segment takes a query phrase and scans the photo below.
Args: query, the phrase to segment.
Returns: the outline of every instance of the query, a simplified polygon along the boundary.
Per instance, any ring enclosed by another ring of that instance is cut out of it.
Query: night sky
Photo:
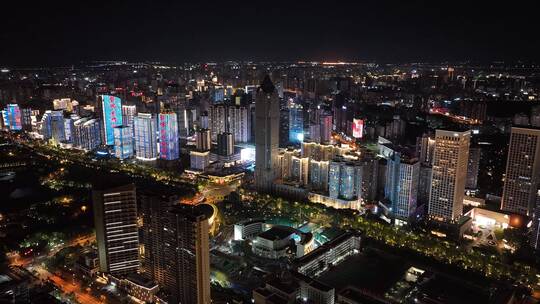
[[[230,60],[374,60],[381,62],[480,60],[540,60],[540,22],[534,2],[507,1],[502,4],[494,1],[359,1],[287,1],[255,0],[243,2],[225,1],[214,3],[210,1],[65,1],[3,1],[0,22],[0,64],[25,66],[69,64],[92,60],[162,61],[171,63]]]

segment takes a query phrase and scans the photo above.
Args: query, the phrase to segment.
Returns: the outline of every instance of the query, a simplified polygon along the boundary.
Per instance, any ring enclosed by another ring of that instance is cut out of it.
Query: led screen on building
[[[103,121],[104,125],[105,139],[106,145],[114,145],[114,127],[122,125],[121,99],[115,96],[106,95],[102,95]]]
[[[363,134],[364,121],[361,119],[353,119],[353,137],[356,138],[362,138]]]

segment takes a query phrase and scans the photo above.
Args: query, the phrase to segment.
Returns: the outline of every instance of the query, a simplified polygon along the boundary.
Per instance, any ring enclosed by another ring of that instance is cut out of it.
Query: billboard
[[[353,137],[356,138],[362,138],[363,136],[364,121],[361,119],[355,119],[357,118],[353,119]]]
[[[121,99],[115,96],[106,95],[102,95],[103,121],[104,124],[105,142],[106,145],[114,145],[114,127],[122,125]]]

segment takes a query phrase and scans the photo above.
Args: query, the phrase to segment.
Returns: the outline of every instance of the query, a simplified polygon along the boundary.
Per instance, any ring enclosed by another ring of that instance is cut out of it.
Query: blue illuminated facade
[[[148,113],[139,113],[134,119],[134,137],[136,156],[138,159],[145,160],[154,160],[158,157],[157,148],[157,129],[156,118],[152,114]]]
[[[159,116],[159,136],[160,158],[167,160],[175,160],[179,158],[178,126],[177,117],[176,113],[160,113]]]
[[[113,129],[114,137],[114,147],[115,155],[118,159],[123,160],[129,158],[133,156],[133,132],[131,126],[118,126]]]
[[[123,124],[122,113],[121,99],[115,96],[107,95],[102,95],[103,122],[104,126],[105,145],[114,145],[114,127],[120,126]]]
[[[289,142],[294,143],[299,143],[303,142],[304,137],[303,116],[303,109],[301,105],[292,105],[289,111]]]

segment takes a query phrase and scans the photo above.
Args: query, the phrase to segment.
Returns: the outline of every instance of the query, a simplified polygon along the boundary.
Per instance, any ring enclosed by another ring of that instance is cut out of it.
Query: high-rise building
[[[55,144],[65,141],[65,129],[63,111],[53,111],[47,110],[44,114],[42,118],[41,133],[46,140],[52,139]]]
[[[302,142],[304,138],[303,117],[303,109],[302,105],[298,104],[292,104],[289,108],[289,143],[298,143]]]
[[[199,151],[209,151],[211,148],[211,139],[210,130],[206,129],[198,129],[196,133],[196,149]]]
[[[171,296],[170,303],[211,304],[210,291],[210,272],[209,249],[209,229],[207,217],[200,209],[195,206],[187,205],[175,205],[169,212],[168,220],[164,221],[169,224],[165,231],[162,245],[166,271],[164,280],[163,287]]]
[[[385,187],[385,197],[390,200],[392,213],[397,219],[408,220],[416,212],[419,183],[420,167],[420,163],[418,159],[406,154],[406,152],[392,147],[392,152],[387,159],[387,165]]]
[[[95,119],[81,118],[73,122],[72,133],[72,141],[74,146],[78,148],[86,151],[90,151],[98,147],[101,143],[101,130],[100,132],[101,125],[99,120]]]
[[[229,156],[233,154],[234,152],[234,142],[233,135],[230,133],[221,133],[223,134],[218,134],[217,141],[217,154],[223,156]]]
[[[144,160],[154,160],[158,157],[157,146],[157,127],[156,118],[150,113],[138,113],[138,115],[134,118],[133,122],[134,130],[134,139],[136,155],[137,159]]]
[[[131,126],[118,126],[113,128],[114,140],[114,145],[115,157],[122,160],[129,158],[133,156],[133,132]]]
[[[153,187],[138,195],[141,203],[141,211],[143,223],[143,231],[142,236],[144,247],[144,253],[142,262],[142,268],[144,276],[162,286],[165,282],[166,272],[166,257],[164,254],[164,246],[166,230],[170,226],[168,222],[169,218],[168,213],[172,206],[180,203],[180,197],[176,194],[172,193],[167,189],[163,189]]]
[[[139,237],[137,223],[137,213],[136,190],[134,183],[115,187],[109,187],[105,185],[95,186],[92,193],[97,244],[98,248],[100,271],[120,276],[137,272],[139,265]]]
[[[321,115],[320,118],[320,137],[321,143],[330,143],[332,138],[332,116],[330,115]]]
[[[211,132],[212,140],[217,140],[217,135],[226,132],[233,134],[235,142],[248,142],[251,136],[250,123],[250,112],[248,107],[242,106],[218,104],[220,105],[211,105],[209,109],[208,121]]]
[[[422,137],[418,137],[417,140],[417,153],[419,157],[421,164],[431,166],[433,158],[433,154],[435,145],[435,143],[434,139],[426,134],[425,133]]]
[[[177,118],[175,113],[160,113],[159,116],[159,136],[160,158],[167,160],[175,160],[179,158],[179,146],[178,135]]]
[[[249,125],[250,117],[249,112],[249,108],[244,106],[230,105],[228,108],[228,113],[227,117],[228,125],[227,132],[233,134],[234,142],[244,143],[249,141],[251,136],[250,131]]]
[[[275,177],[275,172],[277,164],[277,159],[279,143],[279,100],[274,85],[267,74],[257,91],[255,106],[255,141],[256,149],[255,172],[255,182],[256,188],[260,191],[266,192],[271,191],[273,182]]]
[[[122,119],[123,125],[125,125],[133,128],[134,119],[137,114],[136,106],[134,105],[122,105],[121,109],[122,113]]]
[[[21,110],[18,104],[8,104],[6,109],[7,113],[9,129],[13,131],[23,130],[22,129],[22,117]]]
[[[501,209],[511,212],[524,215],[532,215],[535,197],[538,187],[540,175],[540,129],[512,127],[511,131],[503,190],[502,203]]]
[[[110,146],[114,145],[114,134],[113,127],[119,126],[123,124],[121,99],[115,96],[107,95],[101,95],[102,103],[101,105],[102,109],[103,123],[104,127],[103,128],[104,139],[103,141],[106,145]]]
[[[436,130],[430,194],[428,213],[433,220],[448,222],[453,222],[459,220],[463,212],[463,201],[467,172],[470,138],[470,131],[462,131],[464,132],[441,130]]]
[[[479,169],[481,154],[481,148],[479,147],[471,147],[469,151],[469,156],[466,187],[468,189],[475,189],[477,188]]]
[[[22,123],[22,128],[27,131],[31,131],[32,129],[32,109],[30,108],[23,108],[21,109]]]

